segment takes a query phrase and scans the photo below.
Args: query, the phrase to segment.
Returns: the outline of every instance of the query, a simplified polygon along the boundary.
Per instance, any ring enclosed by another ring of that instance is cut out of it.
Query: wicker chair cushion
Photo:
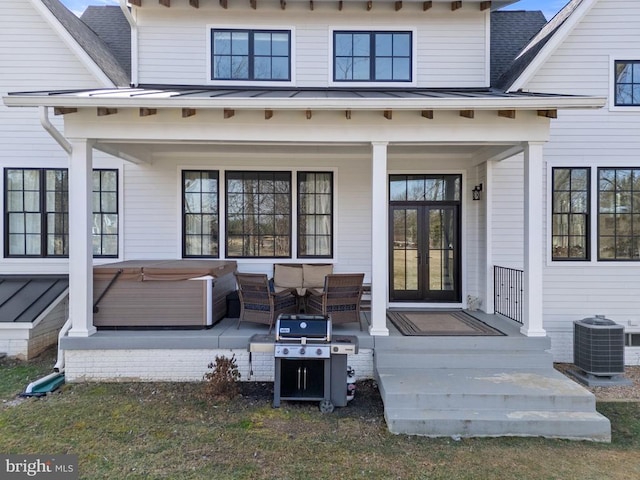
[[[276,264],[274,267],[274,285],[277,289],[274,291],[279,291],[278,288],[300,288],[303,284],[303,269],[298,266],[289,266]]]
[[[308,288],[324,288],[325,276],[333,273],[333,265],[321,265],[303,264],[303,287]]]

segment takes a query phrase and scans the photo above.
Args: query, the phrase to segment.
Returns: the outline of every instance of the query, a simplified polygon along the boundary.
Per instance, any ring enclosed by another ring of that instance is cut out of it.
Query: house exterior
[[[3,258],[0,264],[0,288],[2,292],[2,313],[0,323],[0,352],[29,359],[57,341],[58,332],[68,316],[67,288],[50,288],[60,277],[68,275],[68,259],[61,255],[40,255],[42,235],[32,243],[32,252],[11,252],[9,190],[8,178],[24,175],[35,182],[58,178],[68,166],[68,155],[43,127],[38,109],[9,109],[3,103],[0,107],[0,160],[4,193],[1,200],[3,207]],[[18,1],[8,0],[0,3],[0,57],[2,61],[2,72],[0,76],[0,92],[4,95],[8,92],[19,90],[53,90],[69,88],[80,89],[109,87],[128,83],[128,75],[113,57],[110,51],[90,29],[57,1]],[[32,232],[41,230],[41,222],[44,218],[41,202],[46,197],[35,193],[29,197],[30,206],[22,212],[31,219],[22,223],[29,223]],[[123,161],[103,154],[96,154],[95,169],[120,170]],[[50,116],[50,125],[56,129],[63,129],[62,117]],[[35,276],[49,275],[49,280],[42,280],[49,286],[41,289]],[[48,297],[53,291],[58,292],[53,299]],[[15,230],[22,230],[18,224],[14,224]],[[12,219],[18,221],[17,214]]]
[[[46,118],[65,119],[52,130],[71,153],[58,149],[58,166],[68,162],[69,199],[68,258],[43,258],[5,252],[2,271],[69,272],[71,327],[64,341],[68,380],[128,378],[198,380],[213,351],[236,352],[244,373],[249,370],[245,338],[236,344],[210,345],[205,337],[185,345],[177,332],[170,338],[122,342],[129,347],[115,347],[97,335],[93,320],[92,264],[123,260],[206,258],[237,261],[239,271],[271,274],[274,262],[333,263],[335,272],[363,272],[371,288],[370,336],[387,336],[387,308],[467,308],[471,302],[489,315],[496,311],[495,266],[522,271],[523,293],[520,332],[531,337],[550,335],[555,360],[571,361],[572,321],[601,313],[632,328],[638,320],[633,284],[640,274],[633,254],[610,257],[601,240],[636,238],[625,230],[599,235],[598,175],[609,176],[634,167],[632,135],[613,146],[607,125],[619,132],[633,128],[637,105],[611,106],[614,61],[634,62],[633,2],[620,0],[573,1],[538,35],[500,79],[491,78],[491,12],[513,1],[351,2],[226,2],[177,0],[173,2],[121,2],[132,31],[130,88],[115,88],[123,83],[97,75],[35,85],[8,85],[5,91],[54,90],[58,93],[24,93],[4,96],[7,106],[39,107]],[[573,172],[590,177],[589,212],[555,212],[552,199],[564,193],[552,178]],[[117,200],[118,211],[95,212],[91,207],[93,169],[117,169],[117,189],[106,187],[98,193]],[[262,181],[274,199],[257,217],[235,208],[254,201],[244,186]],[[609,44],[594,34],[610,27],[603,12],[616,12],[630,33],[628,48],[613,35]],[[361,376],[373,375],[372,348],[364,348],[354,361]],[[118,226],[96,233],[91,227],[96,213]],[[581,222],[588,236],[565,233],[562,226]],[[57,2],[31,1],[28,6],[32,13]],[[270,362],[265,362],[254,378],[270,379]],[[190,191],[185,185],[195,179],[208,190]],[[195,192],[208,202],[190,205],[188,197]],[[636,348],[627,348],[627,363],[634,363]],[[632,77],[621,90],[638,89]],[[11,109],[33,117],[35,109]],[[5,243],[13,232],[5,221]],[[77,68],[92,66],[86,56]],[[37,125],[39,138],[52,143]],[[38,169],[42,161],[27,157]],[[256,218],[260,229],[247,226]]]
[[[640,254],[638,247],[638,224],[634,217],[638,210],[632,199],[637,197],[640,161],[636,153],[640,140],[636,133],[640,122],[639,71],[640,30],[638,20],[640,5],[633,1],[617,0],[571,1],[533,40],[512,67],[496,84],[509,91],[562,92],[607,98],[604,108],[578,112],[562,111],[552,123],[550,140],[544,145],[546,201],[544,205],[544,227],[545,256],[542,269],[544,328],[551,341],[555,361],[569,362],[573,360],[573,320],[601,314],[625,327],[627,345],[625,351],[627,366],[640,364],[639,333]],[[562,179],[571,176],[571,186],[562,186]],[[515,158],[500,166],[514,165],[519,161]]]

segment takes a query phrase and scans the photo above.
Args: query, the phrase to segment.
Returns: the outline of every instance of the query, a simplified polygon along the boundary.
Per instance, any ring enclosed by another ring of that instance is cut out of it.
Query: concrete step
[[[550,368],[553,364],[553,358],[550,352],[542,350],[515,350],[455,349],[444,352],[439,350],[417,350],[393,350],[377,350],[374,360],[377,368],[400,368],[408,366],[415,368],[500,368],[510,369],[531,368]]]
[[[453,350],[467,350],[471,349],[496,351],[505,350],[522,350],[543,351],[551,349],[550,337],[526,337],[519,334],[514,336],[457,336],[453,337],[439,336],[402,336],[374,337],[376,350],[389,351],[395,351],[417,350],[437,352],[447,352]]]
[[[467,411],[453,410],[395,409],[385,407],[385,419],[391,433],[438,437],[447,436],[456,437],[537,436],[553,438],[607,442],[611,440],[609,419],[595,412],[555,411],[529,411],[471,410]]]
[[[386,408],[401,409],[445,410],[458,409],[463,411],[474,410],[501,410],[561,411],[568,410],[592,413],[595,409],[595,397],[584,388],[553,369],[531,369],[515,371],[507,371],[491,369],[429,369],[385,368],[377,370],[380,392]]]

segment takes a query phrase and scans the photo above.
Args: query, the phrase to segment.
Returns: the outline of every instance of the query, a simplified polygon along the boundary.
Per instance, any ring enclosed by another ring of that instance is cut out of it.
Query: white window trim
[[[417,77],[418,73],[417,64],[417,27],[393,26],[345,26],[331,27],[328,30],[328,80],[328,85],[332,87],[355,88],[365,88],[369,87],[382,88],[396,88],[400,87],[411,88],[417,86]],[[411,71],[412,82],[390,82],[370,81],[366,82],[334,81],[334,31],[360,31],[364,33],[383,31],[404,32],[408,32],[412,34]]]
[[[257,87],[294,87],[296,84],[296,29],[292,26],[268,25],[226,25],[208,24],[206,27],[207,31],[206,36],[206,84],[216,86],[242,87],[246,86]],[[253,30],[280,31],[289,32],[290,36],[290,81],[271,81],[249,80],[214,80],[211,78],[212,70],[212,55],[211,34],[213,29],[240,30]]]
[[[616,112],[640,112],[640,105],[636,106],[619,106],[615,105],[615,88],[616,84],[615,71],[615,62],[624,60],[635,61],[640,61],[640,52],[636,51],[632,52],[622,52],[609,56],[609,111]]]

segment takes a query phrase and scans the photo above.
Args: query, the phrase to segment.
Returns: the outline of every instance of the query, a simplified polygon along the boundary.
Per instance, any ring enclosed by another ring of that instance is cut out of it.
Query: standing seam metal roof
[[[69,283],[67,276],[36,276],[16,275],[14,276],[0,276],[0,323],[32,323],[61,295],[68,289]]]

